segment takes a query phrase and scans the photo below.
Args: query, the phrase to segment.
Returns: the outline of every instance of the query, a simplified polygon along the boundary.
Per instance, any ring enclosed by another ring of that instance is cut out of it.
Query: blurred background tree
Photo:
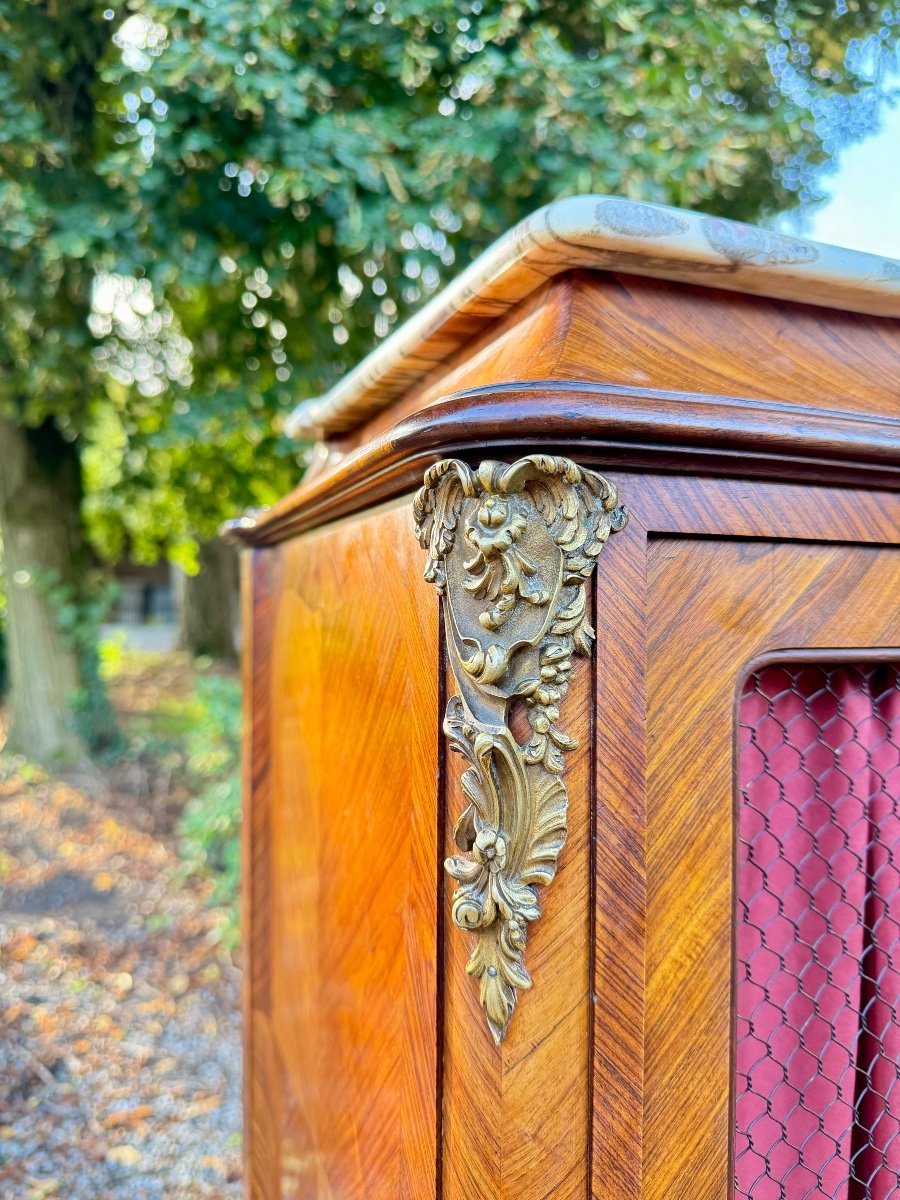
[[[115,737],[96,671],[96,632],[106,564],[123,555],[177,557],[196,574],[194,643],[227,655],[230,617],[222,618],[221,554],[209,548],[218,522],[245,506],[268,503],[299,478],[303,456],[279,434],[279,418],[297,401],[322,389],[496,236],[540,204],[574,192],[609,192],[756,221],[817,198],[821,168],[842,144],[874,128],[897,45],[897,9],[867,0],[760,0],[732,6],[705,0],[504,0],[416,0],[184,0],[113,7],[84,0],[0,0],[0,92],[6,117],[0,136],[0,286],[5,314],[0,336],[0,523],[5,553],[13,745],[38,758],[107,746]]]

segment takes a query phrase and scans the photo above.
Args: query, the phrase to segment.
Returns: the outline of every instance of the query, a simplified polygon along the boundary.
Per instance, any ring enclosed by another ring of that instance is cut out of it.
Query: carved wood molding
[[[572,381],[537,381],[473,389],[436,403],[400,422],[390,431],[303,481],[296,491],[258,519],[231,530],[243,543],[258,546],[277,544],[293,536],[399,496],[417,486],[425,468],[442,455],[480,453],[512,458],[532,451],[537,444],[567,454],[577,445],[580,459],[623,470],[659,470],[697,475],[759,478],[896,490],[900,487],[897,450],[897,422],[892,418],[755,399],[619,387]]]
[[[485,460],[476,470],[456,459],[444,459],[430,467],[414,500],[415,531],[428,557],[424,576],[441,594],[449,660],[460,693],[449,700],[443,727],[453,749],[470,764],[461,778],[468,805],[455,824],[454,839],[460,853],[445,860],[446,871],[457,883],[452,904],[453,923],[477,937],[466,971],[480,980],[480,998],[496,1043],[504,1038],[519,992],[533,983],[524,962],[528,923],[541,916],[536,887],[551,883],[566,835],[568,797],[563,777],[564,753],[577,745],[558,725],[574,654],[589,655],[594,635],[587,617],[586,583],[608,534],[624,528],[628,516],[609,480],[562,457],[535,454],[511,464]],[[530,739],[520,746],[509,727],[509,709],[514,698],[523,702],[531,729]]]

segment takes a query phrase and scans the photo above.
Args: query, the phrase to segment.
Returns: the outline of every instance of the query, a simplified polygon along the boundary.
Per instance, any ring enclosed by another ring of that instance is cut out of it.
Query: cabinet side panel
[[[267,993],[252,991],[250,1039],[265,1029],[269,1047],[269,1069],[251,1134],[276,1160],[277,1191],[263,1185],[269,1166],[250,1148],[253,1200],[367,1197],[375,1200],[426,1199],[435,1194],[436,1133],[437,725],[438,647],[436,595],[421,579],[421,554],[412,535],[408,503],[320,530],[284,545],[272,615],[274,625],[264,704],[271,727],[267,825],[269,841],[268,886],[255,888],[251,918],[255,973],[267,976]],[[250,1100],[260,1092],[262,1062],[250,1060]],[[258,945],[265,938],[265,963]]]
[[[270,971],[271,840],[270,823],[271,716],[269,706],[274,601],[282,551],[280,547],[265,551],[246,551],[242,557],[243,694],[243,788],[242,867],[244,1011],[244,1170],[252,1200],[278,1200],[278,1139],[280,1100],[271,1034]]]

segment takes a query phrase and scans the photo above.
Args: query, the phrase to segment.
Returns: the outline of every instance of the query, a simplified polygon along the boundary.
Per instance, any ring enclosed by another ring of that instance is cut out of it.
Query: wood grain
[[[245,552],[242,557],[243,715],[242,925],[244,1042],[244,1176],[253,1200],[280,1200],[278,1170],[282,1096],[279,1088],[270,1086],[278,1076],[271,1024],[271,980],[274,961],[269,938],[269,916],[276,879],[272,869],[270,828],[272,737],[270,702],[274,617],[282,552]]]
[[[900,613],[896,601],[900,570],[900,552],[885,548],[677,538],[651,539],[648,560],[647,696],[648,700],[647,833],[646,1048],[643,1197],[647,1200],[726,1200],[730,1194],[732,942],[733,911],[733,712],[741,670],[750,659],[770,650],[791,647],[802,661],[804,648],[878,647],[900,644]]]
[[[826,308],[815,294],[738,295],[705,285],[757,287],[745,272],[714,268],[689,282],[638,276],[635,247],[576,271],[577,255],[541,263],[527,245],[533,275],[509,291],[506,267],[477,294],[456,286],[434,328],[410,332],[408,361],[388,355],[381,383],[366,369],[334,392],[362,402],[344,409],[316,473],[245,535],[257,549],[244,567],[253,602],[245,671],[250,698],[246,752],[248,1167],[253,1200],[728,1200],[730,1193],[734,702],[741,668],[760,653],[898,644],[900,485],[896,386],[900,322]],[[487,1030],[476,984],[465,972],[469,939],[450,923],[441,863],[461,807],[460,762],[443,758],[444,665],[434,592],[421,578],[424,560],[413,536],[407,496],[439,457],[514,459],[532,451],[562,453],[609,476],[631,513],[630,525],[606,545],[595,576],[596,659],[578,664],[560,722],[581,744],[567,759],[570,834],[527,947],[535,987],[521,995],[506,1039],[498,1049]]]
[[[748,295],[727,295],[713,287],[687,286],[670,281],[573,272],[570,329],[559,360],[560,376],[643,387],[657,387],[721,395],[737,395],[816,407],[897,416],[897,398],[892,366],[900,349],[900,325],[897,320]],[[860,386],[860,372],[866,372],[865,387]]]
[[[517,458],[535,447],[534,429],[540,429],[539,448],[573,454],[583,463],[695,475],[754,478],[900,489],[900,449],[896,422],[883,416],[825,410],[743,399],[547,381],[532,385],[487,387],[436,405],[398,425],[390,435],[332,464],[238,534],[249,544],[272,544],[415,486],[428,466],[441,456],[473,450],[482,457]]]
[[[727,292],[769,298],[787,313],[791,302],[856,312],[898,317],[900,308],[896,279],[900,265],[877,257],[782,236],[737,223],[611,197],[579,196],[558,201],[520,222],[325,395],[300,405],[291,418],[292,432],[299,436],[321,436],[358,427],[367,416],[382,410],[478,335],[487,322],[503,316],[548,280],[577,268],[591,268],[591,277],[651,277],[670,284],[673,292],[703,291],[714,286],[710,302],[727,312],[735,300]],[[649,357],[644,346],[632,357],[638,362]],[[652,344],[653,326],[646,327]]]
[[[596,810],[593,830],[594,928],[593,996],[594,1000],[592,1162],[591,1195],[611,1200],[638,1200],[643,1194],[643,1123],[646,957],[646,824],[645,801],[646,757],[646,706],[645,689],[647,604],[646,589],[647,534],[641,520],[645,490],[625,484],[632,512],[624,535],[610,540],[601,559],[597,578],[596,732],[595,765]]]
[[[468,937],[448,922],[445,938],[443,1153],[444,1200],[565,1200],[587,1195],[589,1123],[590,1013],[590,858],[591,670],[586,660],[576,660],[570,691],[562,706],[561,727],[580,742],[578,749],[568,754],[566,778],[569,795],[568,835],[554,882],[540,891],[542,917],[529,927],[527,964],[535,984],[521,995],[504,1042],[498,1047],[490,1036],[478,998],[478,985],[464,971],[471,948]],[[466,805],[459,783],[461,767],[452,758],[447,765],[447,853],[452,852],[452,824]],[[520,742],[527,740],[530,729],[525,722],[513,730]]]
[[[411,536],[405,505],[297,541],[280,551],[280,586],[269,602],[258,581],[250,662],[254,677],[251,812],[250,992],[248,1069],[250,1194],[256,1200],[356,1197],[428,1199],[436,1189],[437,971],[436,855],[437,801],[437,603],[421,576],[420,553]]]

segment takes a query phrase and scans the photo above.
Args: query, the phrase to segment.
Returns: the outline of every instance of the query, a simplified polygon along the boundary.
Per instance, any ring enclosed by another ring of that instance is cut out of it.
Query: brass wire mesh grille
[[[782,665],[765,667],[747,680],[740,700],[738,730],[737,910],[735,1046],[735,1200],[889,1200],[900,1195],[900,805],[900,681],[895,663],[861,663],[853,665]]]

